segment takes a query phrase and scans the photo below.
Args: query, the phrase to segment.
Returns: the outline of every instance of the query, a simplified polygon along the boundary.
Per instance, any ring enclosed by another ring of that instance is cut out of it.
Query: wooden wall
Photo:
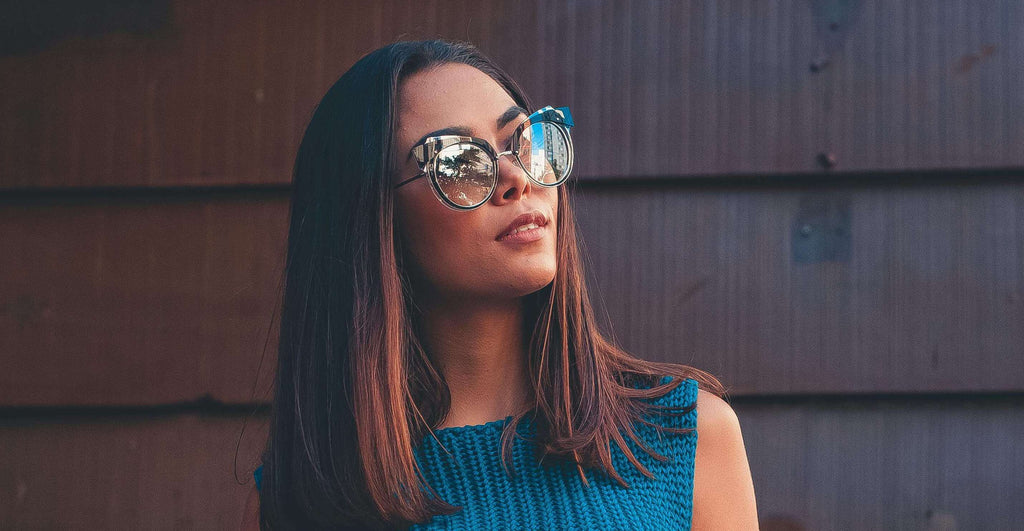
[[[293,156],[313,107],[328,86],[361,55],[392,40],[437,37],[471,40],[512,72],[538,104],[571,105],[576,120],[577,180],[571,185],[592,267],[588,274],[616,336],[627,349],[646,358],[684,362],[712,371],[726,384],[744,430],[763,529],[1008,529],[1024,518],[1024,453],[1017,447],[1024,430],[1024,96],[1024,7],[1012,1],[618,2],[407,1],[233,2],[95,0],[91,2],[12,2],[0,7],[0,282],[0,515],[1,528],[230,528],[236,525],[265,431]]]

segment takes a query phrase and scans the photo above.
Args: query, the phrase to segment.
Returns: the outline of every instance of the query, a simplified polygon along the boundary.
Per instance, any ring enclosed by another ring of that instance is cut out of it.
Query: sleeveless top
[[[509,462],[511,478],[502,467],[500,438],[503,428],[512,417],[481,424],[433,430],[437,440],[428,433],[413,453],[428,483],[443,500],[462,509],[453,515],[437,515],[427,523],[411,526],[416,530],[439,529],[660,529],[685,530],[691,527],[694,461],[697,442],[695,406],[688,414],[672,416],[651,413],[647,420],[662,426],[694,429],[688,433],[660,432],[653,427],[638,423],[633,428],[642,442],[669,460],[660,462],[645,452],[624,434],[627,445],[639,461],[655,476],[648,479],[632,465],[615,442],[611,442],[611,457],[616,470],[630,487],[625,488],[599,470],[583,469],[589,486],[584,484],[575,465],[553,459],[538,463],[532,442],[515,437]],[[654,405],[688,406],[697,402],[698,382],[690,377],[663,397],[650,400]],[[527,415],[516,430],[527,438],[535,433]],[[262,470],[261,466],[253,473],[259,489]],[[671,377],[663,377],[662,383],[670,381]]]

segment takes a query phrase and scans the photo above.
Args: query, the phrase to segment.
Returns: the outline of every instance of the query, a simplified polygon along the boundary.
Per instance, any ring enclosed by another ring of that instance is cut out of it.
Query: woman
[[[690,366],[642,361],[618,349],[598,331],[587,294],[566,181],[572,169],[571,112],[566,108],[535,108],[512,79],[469,44],[436,41],[394,43],[364,56],[328,90],[316,109],[300,145],[295,167],[278,364],[269,438],[247,511],[248,526],[279,529],[370,528],[654,528],[753,529],[757,527],[753,488],[738,422],[716,378]]]

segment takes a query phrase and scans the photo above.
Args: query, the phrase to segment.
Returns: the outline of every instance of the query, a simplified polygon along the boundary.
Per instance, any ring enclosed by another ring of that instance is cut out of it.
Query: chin
[[[555,277],[555,267],[549,268],[536,268],[527,273],[517,277],[515,282],[508,285],[510,291],[509,295],[519,297],[528,295],[542,289],[552,283]]]

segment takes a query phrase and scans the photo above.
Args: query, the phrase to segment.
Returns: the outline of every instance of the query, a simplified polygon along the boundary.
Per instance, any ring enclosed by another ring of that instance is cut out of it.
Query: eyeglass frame
[[[564,184],[571,174],[574,158],[574,149],[569,129],[575,125],[568,107],[557,107],[546,106],[526,117],[513,131],[511,135],[510,150],[497,152],[488,141],[477,137],[454,135],[441,135],[426,138],[411,148],[420,169],[419,173],[397,184],[392,188],[396,189],[423,176],[428,176],[434,194],[444,205],[455,210],[464,211],[476,209],[488,201],[496,190],[498,181],[498,163],[501,156],[512,155],[531,181],[545,187],[556,187]],[[481,148],[491,157],[494,176],[494,182],[485,198],[475,205],[471,206],[458,205],[452,201],[441,191],[433,172],[437,154],[448,147],[459,144],[472,144]],[[540,122],[546,122],[556,125],[566,141],[568,163],[562,178],[557,184],[548,184],[538,181],[525,166],[520,157],[519,148],[519,140],[523,130],[527,127]]]

